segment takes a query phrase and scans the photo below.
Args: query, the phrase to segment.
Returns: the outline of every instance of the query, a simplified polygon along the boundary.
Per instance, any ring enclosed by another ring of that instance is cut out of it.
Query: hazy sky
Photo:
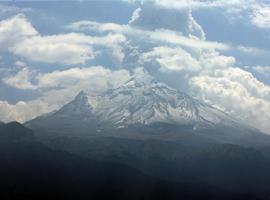
[[[54,110],[71,100],[79,91],[83,90],[94,95],[125,82],[133,73],[136,68],[144,68],[159,80],[223,110],[270,134],[270,2],[266,0],[219,0],[215,1],[183,0],[175,0],[129,1],[26,1],[0,2],[0,121],[6,121],[17,120],[23,122],[41,114]]]

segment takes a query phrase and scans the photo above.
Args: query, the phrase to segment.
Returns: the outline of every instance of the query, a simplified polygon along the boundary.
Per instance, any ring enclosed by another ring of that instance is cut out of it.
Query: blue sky
[[[139,69],[143,69],[159,80],[223,110],[236,117],[244,120],[263,131],[270,133],[270,33],[270,1],[248,0],[189,1],[163,0],[143,1],[32,1],[0,2],[0,121],[8,121],[17,120],[23,122],[40,115],[58,108],[72,99],[79,91],[84,90],[93,95],[98,94],[108,89],[122,84]]]

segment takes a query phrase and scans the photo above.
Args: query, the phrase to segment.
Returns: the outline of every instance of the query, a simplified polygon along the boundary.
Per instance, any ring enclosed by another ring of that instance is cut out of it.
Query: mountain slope
[[[124,165],[107,162],[95,161],[72,155],[65,152],[52,150],[36,141],[33,136],[29,137],[28,133],[32,133],[32,131],[17,123],[12,123],[1,125],[0,132],[0,136],[2,140],[0,144],[0,158],[1,162],[0,177],[0,200],[24,200],[38,199],[42,200],[53,199],[77,199],[81,200],[88,199],[115,199],[119,200],[124,199],[138,200],[143,199],[199,199],[203,198],[210,199],[227,199],[223,197],[228,195],[232,199],[237,199],[235,194],[209,186],[202,186],[198,183],[183,183],[179,182],[165,181],[145,175],[137,170],[131,168]],[[243,199],[251,195],[242,195],[240,195]],[[9,133],[12,137],[6,137]],[[14,135],[19,136],[14,139]],[[5,139],[2,137],[5,134]]]
[[[110,90],[99,96],[92,97],[81,91],[76,98],[70,103],[66,105],[55,114],[63,116],[61,117],[69,117],[75,115],[81,115],[81,117],[95,117],[95,118],[109,123],[114,126],[127,126],[131,124],[140,124],[163,123],[185,125],[200,126],[226,125],[231,126],[235,126],[239,125],[235,120],[224,113],[212,107],[193,99],[187,95],[176,90],[162,83],[157,82],[149,74],[137,74],[124,84],[118,88]]]
[[[32,130],[26,128],[22,125],[17,122],[11,122],[7,124],[1,123],[0,126],[0,144],[4,144],[14,142],[21,141],[19,140],[33,139],[33,137],[34,135]]]
[[[262,156],[260,152],[251,147],[266,146],[270,144],[270,137],[251,127],[208,105],[191,98],[187,95],[156,81],[147,74],[135,76],[119,87],[108,91],[98,96],[92,96],[82,92],[72,101],[57,111],[37,118],[25,124],[36,131],[40,141],[55,149],[61,149],[88,158],[121,163],[134,167],[151,176],[172,181],[189,180],[210,184],[222,189],[245,193],[250,191],[264,195],[269,189],[270,174],[268,172],[269,161]]]
[[[255,199],[262,200],[267,199],[264,193],[256,193],[256,191],[235,192],[225,190],[194,180],[186,180],[168,181],[148,176],[141,172],[125,165],[108,162],[96,161],[73,155],[66,152],[53,150],[36,141],[32,131],[18,123],[14,122],[0,125],[0,136],[2,140],[0,144],[0,158],[1,162],[0,177],[0,200],[24,200],[38,199],[42,200],[53,199],[77,199],[81,200],[92,199],[106,199],[119,200],[123,199],[140,200],[152,200],[164,199],[173,200],[184,199],[188,200],[211,199],[251,200]],[[9,133],[12,137],[6,137]]]
[[[194,99],[187,95],[153,79],[148,73],[140,73],[133,76],[129,81],[117,88],[109,90],[98,96],[91,96],[82,91],[77,96],[74,100],[64,106],[59,110],[54,112],[37,118],[25,124],[40,133],[44,131],[53,135],[58,134],[71,135],[76,131],[76,136],[117,132],[119,137],[121,132],[132,132],[139,129],[139,133],[147,131],[163,134],[174,131],[174,135],[187,132],[198,135],[224,143],[243,144],[248,145],[263,145],[270,144],[270,138],[266,135],[219,110],[213,107]]]

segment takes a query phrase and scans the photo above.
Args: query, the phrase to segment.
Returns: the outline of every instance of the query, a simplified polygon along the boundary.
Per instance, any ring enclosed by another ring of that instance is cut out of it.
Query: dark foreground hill
[[[0,200],[26,199],[25,200],[37,199],[41,200],[46,199],[115,199],[119,200],[124,199],[132,199],[136,200],[141,199],[154,200],[163,199],[230,199],[267,199],[266,194],[242,193],[234,193],[223,190],[207,185],[202,182],[177,180],[179,181],[166,181],[148,176],[136,170],[121,164],[114,164],[110,162],[94,161],[64,152],[52,150],[35,140],[34,136],[32,131],[19,124],[14,122],[0,126],[0,158],[1,162],[0,173]]]
[[[63,152],[51,150],[35,140],[32,131],[17,123],[10,123],[5,125],[0,125],[0,139],[1,137],[0,152],[1,165],[0,172],[0,184],[1,188],[0,197],[2,200],[9,199],[103,199],[198,199],[204,198],[213,199],[217,198],[222,199],[223,195],[231,196],[225,192],[217,190],[213,192],[212,188],[201,185],[195,185],[164,181],[146,176],[138,171],[122,165],[105,162],[92,161]],[[241,198],[246,196],[239,195]]]

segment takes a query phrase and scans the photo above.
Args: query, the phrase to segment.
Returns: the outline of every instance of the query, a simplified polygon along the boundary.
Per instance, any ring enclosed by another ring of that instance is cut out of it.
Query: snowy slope
[[[195,128],[200,127],[220,125],[231,126],[238,126],[238,124],[235,120],[224,113],[212,107],[193,99],[187,95],[153,79],[148,73],[135,75],[123,85],[118,88],[110,90],[99,96],[90,96],[83,92],[80,92],[78,96],[73,101],[66,105],[55,114],[65,117],[72,116],[90,117],[95,118],[101,121],[109,123],[118,127],[124,127],[133,124],[170,123],[168,124],[187,125],[191,125]]]
[[[51,138],[59,136],[82,137],[93,135],[104,135],[112,137],[144,138],[153,137],[162,139],[181,140],[181,135],[192,134],[196,137],[223,143],[238,144],[248,146],[263,146],[269,144],[269,137],[258,130],[245,124],[238,120],[215,108],[204,103],[194,99],[187,95],[162,83],[158,82],[146,73],[136,73],[129,81],[117,88],[109,90],[98,96],[94,96],[81,91],[70,103],[63,106],[60,110],[44,115],[25,123],[26,126],[34,130],[38,133],[40,138],[46,137]]]

